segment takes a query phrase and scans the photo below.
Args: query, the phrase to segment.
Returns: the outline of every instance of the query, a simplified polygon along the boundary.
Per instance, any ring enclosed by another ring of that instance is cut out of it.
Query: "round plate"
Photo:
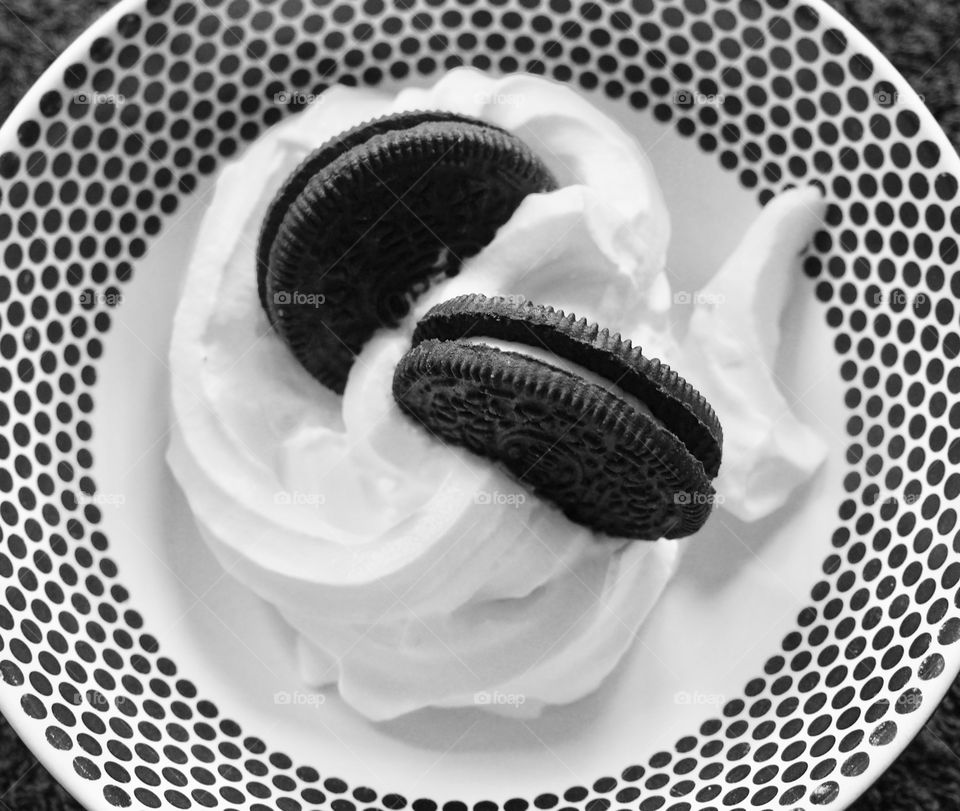
[[[918,732],[960,668],[960,561],[954,501],[960,493],[960,459],[956,315],[960,163],[929,113],[887,62],[836,14],[819,3],[520,0],[402,0],[179,3],[135,0],[115,7],[63,55],[26,97],[0,131],[0,355],[0,519],[1,525],[0,708],[73,795],[90,807],[308,808],[521,811],[529,807],[670,809],[843,807],[867,787]],[[181,275],[220,164],[331,82],[395,87],[427,83],[459,63],[495,72],[531,71],[573,84],[634,132],[656,165],[676,225],[670,264],[692,287],[728,253],[762,204],[788,185],[821,182],[832,205],[804,263],[776,371],[790,403],[832,446],[826,466],[787,511],[757,526],[723,522],[713,543],[688,554],[622,669],[597,695],[533,721],[494,719],[478,710],[432,712],[389,725],[365,724],[330,696],[298,687],[284,630],[274,614],[234,583],[204,549],[163,459],[170,422],[166,351]]]

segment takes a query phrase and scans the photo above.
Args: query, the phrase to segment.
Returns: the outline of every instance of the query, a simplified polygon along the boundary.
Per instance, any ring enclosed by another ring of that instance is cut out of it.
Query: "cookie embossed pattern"
[[[877,92],[910,93],[880,57],[828,11],[802,4],[598,6],[387,6],[215,5],[205,9],[153,2],[120,7],[66,55],[6,124],[0,157],[5,192],[0,207],[6,309],[0,346],[7,364],[4,450],[17,477],[2,505],[6,599],[1,618],[4,710],[79,798],[96,805],[305,807],[329,800],[369,807],[461,807],[455,788],[433,790],[428,780],[402,796],[383,783],[361,783],[313,758],[292,755],[266,724],[239,723],[223,711],[237,704],[173,635],[172,622],[151,615],[152,586],[130,558],[137,534],[123,527],[136,503],[132,490],[107,489],[110,424],[99,419],[118,342],[135,343],[125,309],[151,275],[173,272],[144,255],[186,220],[216,167],[287,111],[274,94],[302,85],[318,95],[325,81],[365,84],[418,79],[463,62],[485,69],[540,71],[666,124],[765,202],[788,183],[821,179],[832,206],[805,266],[831,334],[848,411],[835,446],[847,466],[819,574],[791,632],[762,644],[775,651],[728,696],[684,689],[682,706],[702,709],[703,721],[631,765],[613,757],[590,777],[564,775],[514,799],[486,798],[485,808],[616,802],[697,807],[746,804],[762,807],[842,804],[874,778],[942,692],[956,668],[954,514],[947,503],[958,494],[941,456],[953,462],[951,398],[959,387],[949,359],[956,357],[949,269],[957,246],[943,226],[957,216],[956,165],[945,139],[918,105],[883,106]],[[672,96],[693,83],[723,102],[693,106]],[[77,105],[72,95],[83,90],[124,98],[124,104]],[[313,710],[319,726],[329,702],[297,700],[285,705]],[[526,39],[515,50],[504,31]],[[506,707],[519,697],[489,696]]]

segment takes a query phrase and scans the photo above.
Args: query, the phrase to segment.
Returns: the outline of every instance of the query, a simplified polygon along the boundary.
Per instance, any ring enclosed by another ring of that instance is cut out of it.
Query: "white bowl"
[[[905,82],[868,42],[825,5],[775,0],[571,3],[567,0],[425,0],[193,4],[135,0],[115,7],[66,52],[30,91],[0,131],[0,301],[2,305],[0,569],[6,596],[0,611],[0,708],[46,765],[88,807],[399,808],[490,811],[556,807],[668,809],[844,807],[869,786],[913,738],[960,670],[960,558],[955,539],[960,454],[955,296],[960,164],[945,136]],[[730,251],[763,202],[789,185],[820,181],[833,205],[804,263],[806,276],[786,322],[778,375],[789,400],[832,444],[830,460],[793,509],[757,525],[724,524],[672,582],[622,670],[596,695],[528,722],[492,718],[478,711],[434,711],[384,726],[362,722],[336,699],[298,687],[285,632],[272,613],[223,573],[208,553],[162,460],[169,423],[166,351],[180,276],[218,167],[288,112],[275,95],[292,86],[314,94],[333,81],[388,86],[422,83],[460,62],[497,72],[532,70],[574,84],[634,132],[654,160],[676,225],[670,265],[694,285]]]

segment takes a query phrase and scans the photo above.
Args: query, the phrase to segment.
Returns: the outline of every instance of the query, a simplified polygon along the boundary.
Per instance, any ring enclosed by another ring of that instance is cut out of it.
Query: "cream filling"
[[[662,421],[653,415],[648,405],[638,397],[626,391],[615,382],[580,364],[558,355],[545,347],[481,336],[469,336],[458,340],[459,342],[474,345],[487,346],[501,351],[524,355],[554,367],[601,389],[620,399],[636,411],[644,415],[658,426],[663,427]]]

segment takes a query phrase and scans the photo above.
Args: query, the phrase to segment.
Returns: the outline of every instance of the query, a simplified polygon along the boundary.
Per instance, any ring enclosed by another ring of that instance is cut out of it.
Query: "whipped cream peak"
[[[786,190],[765,207],[739,245],[701,292],[681,347],[685,367],[703,395],[711,402],[724,427],[724,462],[713,486],[724,496],[724,507],[742,520],[757,520],[782,506],[790,492],[814,473],[827,455],[827,445],[820,436],[797,416],[779,385],[773,365],[780,342],[780,319],[793,287],[783,269],[796,265],[800,254],[826,215],[826,204],[816,186]]]
[[[466,67],[451,70],[430,88],[407,88],[398,93],[390,112],[417,109],[443,109],[479,118],[508,130],[523,139],[553,172],[561,187],[579,187],[578,211],[590,218],[592,229],[604,236],[609,254],[649,295],[647,305],[662,314],[670,307],[669,288],[664,270],[670,235],[670,218],[650,160],[634,138],[570,87],[526,74],[516,74],[496,79]],[[529,201],[531,208],[541,202]],[[522,223],[525,217],[513,218]]]

